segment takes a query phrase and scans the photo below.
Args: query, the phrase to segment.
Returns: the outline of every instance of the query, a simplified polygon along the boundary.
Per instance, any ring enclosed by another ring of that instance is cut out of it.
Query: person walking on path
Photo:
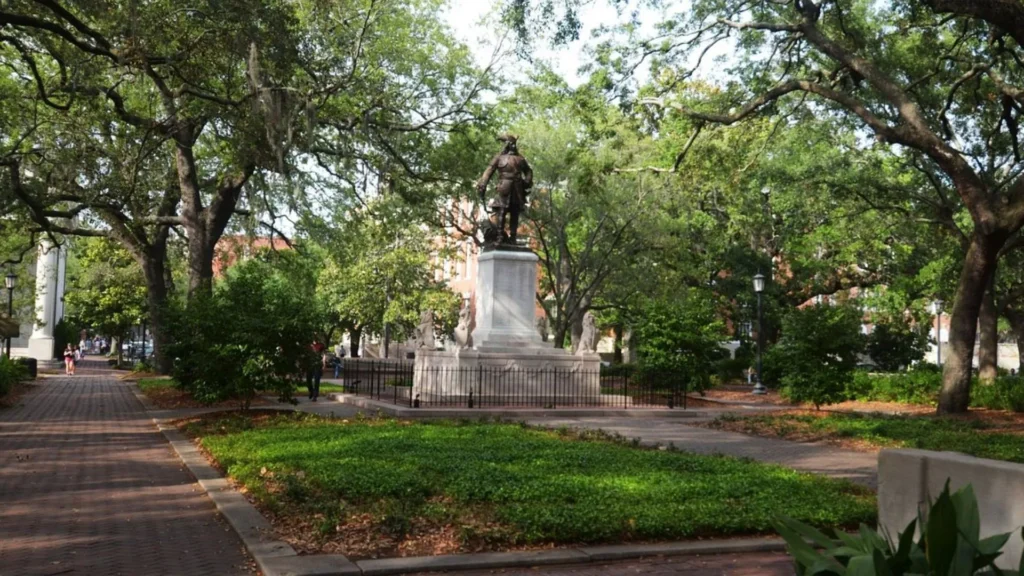
[[[340,342],[335,348],[334,367],[334,379],[338,379],[340,375],[341,371],[343,367],[344,347]]]
[[[75,358],[74,351],[70,343],[65,346],[66,347],[63,353],[63,357],[65,365],[65,373],[68,377],[74,374],[74,366]]]
[[[310,347],[312,352],[306,377],[307,387],[309,394],[309,399],[315,403],[318,399],[321,380],[326,361],[326,346],[318,340],[315,340]]]

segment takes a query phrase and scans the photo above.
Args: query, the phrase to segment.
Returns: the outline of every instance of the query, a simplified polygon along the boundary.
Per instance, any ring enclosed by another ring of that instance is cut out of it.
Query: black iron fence
[[[599,371],[557,368],[529,369],[499,366],[460,367],[450,366],[419,368],[409,362],[355,360],[344,360],[340,373],[340,383],[344,392],[411,407],[455,407],[470,408],[503,407],[564,408],[573,407],[614,408],[686,408],[688,378],[678,373],[644,371],[627,374],[605,374]]]

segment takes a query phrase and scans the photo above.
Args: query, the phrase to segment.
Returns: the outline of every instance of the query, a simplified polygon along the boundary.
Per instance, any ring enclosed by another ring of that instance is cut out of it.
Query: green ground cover
[[[137,381],[137,385],[143,393],[148,395],[153,392],[167,390],[176,388],[176,382],[170,378],[144,378]]]
[[[329,420],[301,414],[277,415],[255,425],[252,419],[234,414],[186,425],[186,433],[202,438],[202,446],[274,516],[319,517],[322,536],[344,531],[346,522],[369,515],[377,530],[392,537],[406,537],[418,526],[457,526],[463,543],[486,541],[491,548],[536,543],[587,543],[669,539],[772,532],[771,520],[780,513],[820,526],[852,526],[875,519],[875,497],[869,490],[842,482],[756,462],[664,450],[642,449],[592,433],[539,430],[509,423],[412,423],[389,420]]]
[[[931,416],[893,416],[833,413],[824,415],[806,414],[794,414],[741,417],[724,417],[712,422],[712,427],[765,436],[776,436],[789,439],[809,441],[860,442],[876,447],[899,447],[943,451],[954,451],[985,458],[1024,463],[1024,426],[1008,421],[935,417]]]

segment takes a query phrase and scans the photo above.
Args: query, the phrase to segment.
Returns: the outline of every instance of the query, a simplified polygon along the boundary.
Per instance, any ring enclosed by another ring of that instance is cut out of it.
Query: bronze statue
[[[498,215],[498,233],[500,233],[502,243],[515,244],[520,214],[525,207],[528,194],[533,182],[532,170],[524,157],[518,153],[516,136],[507,135],[498,139],[506,144],[501,153],[494,158],[477,184],[477,190],[480,195],[481,202],[485,202],[485,194],[488,183],[494,173],[498,171],[497,196],[490,205],[490,210]],[[508,232],[505,232],[506,214],[510,217]]]

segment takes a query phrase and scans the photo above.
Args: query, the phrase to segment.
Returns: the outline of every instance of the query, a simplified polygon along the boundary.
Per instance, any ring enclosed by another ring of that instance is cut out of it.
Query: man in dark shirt
[[[310,347],[312,354],[309,363],[309,368],[306,376],[307,386],[309,393],[309,399],[316,403],[319,393],[320,384],[326,359],[325,351],[327,347],[318,340],[314,340]]]

